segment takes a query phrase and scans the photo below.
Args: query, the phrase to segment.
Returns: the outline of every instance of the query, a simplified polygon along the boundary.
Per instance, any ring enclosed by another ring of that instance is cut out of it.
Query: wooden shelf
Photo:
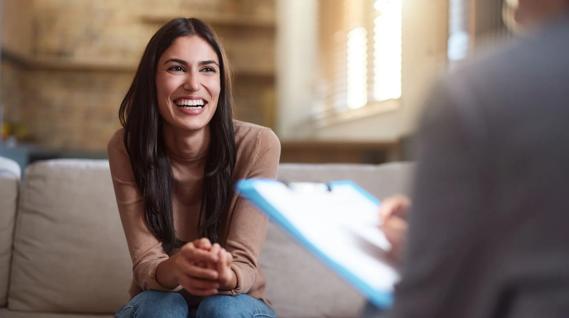
[[[244,78],[257,77],[266,79],[273,78],[275,74],[273,70],[265,69],[251,69],[240,67],[235,66],[230,64],[231,66],[231,70],[233,77],[242,77]]]
[[[234,27],[251,28],[274,29],[276,24],[274,19],[270,19],[255,17],[234,16],[228,15],[197,15],[198,18],[210,24],[214,27]],[[141,21],[148,24],[163,24],[174,18],[179,16],[179,14],[148,14],[140,17]]]
[[[134,72],[136,69],[136,65],[122,62],[96,61],[68,61],[57,58],[44,58],[32,57],[2,49],[2,59],[15,63],[27,69],[51,70],[60,71],[83,71],[92,72],[96,71],[119,72]]]

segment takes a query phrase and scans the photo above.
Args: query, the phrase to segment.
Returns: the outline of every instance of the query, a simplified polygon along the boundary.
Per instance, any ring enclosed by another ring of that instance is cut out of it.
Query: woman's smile
[[[205,107],[207,106],[208,102],[201,98],[178,98],[173,101],[179,111],[183,112],[185,114],[192,115],[196,115],[201,114]]]

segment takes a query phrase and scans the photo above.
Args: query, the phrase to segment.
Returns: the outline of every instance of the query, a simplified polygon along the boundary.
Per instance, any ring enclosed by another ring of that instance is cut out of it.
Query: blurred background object
[[[176,16],[195,16],[211,24],[225,45],[233,71],[236,118],[272,127],[283,142],[283,162],[356,162],[377,163],[410,158],[408,143],[412,138],[423,97],[438,73],[450,63],[458,62],[479,47],[495,45],[508,37],[508,32],[501,21],[502,1],[496,0],[180,0],[133,0],[111,1],[69,0],[2,0],[1,26],[2,42],[0,101],[3,127],[0,154],[17,150],[27,161],[55,157],[105,157],[106,142],[119,125],[117,114],[120,102],[129,85],[142,52],[150,36],[160,25]]]

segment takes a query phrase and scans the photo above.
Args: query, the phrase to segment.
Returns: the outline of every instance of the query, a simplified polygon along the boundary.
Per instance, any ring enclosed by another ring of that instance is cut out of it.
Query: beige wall
[[[29,54],[32,49],[32,43],[31,39],[32,31],[32,22],[33,18],[31,14],[33,11],[33,0],[3,0],[1,4],[2,10],[2,33],[1,35],[3,48],[22,54]]]

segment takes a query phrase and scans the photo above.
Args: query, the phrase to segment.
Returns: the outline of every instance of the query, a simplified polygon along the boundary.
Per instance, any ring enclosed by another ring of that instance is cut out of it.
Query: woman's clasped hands
[[[211,244],[208,238],[201,238],[185,244],[181,247],[179,251],[170,257],[171,265],[176,277],[177,283],[193,295],[200,296],[208,296],[217,294],[222,290],[235,289],[237,280],[235,274],[230,267],[233,259],[230,253],[228,252],[217,243]]]

